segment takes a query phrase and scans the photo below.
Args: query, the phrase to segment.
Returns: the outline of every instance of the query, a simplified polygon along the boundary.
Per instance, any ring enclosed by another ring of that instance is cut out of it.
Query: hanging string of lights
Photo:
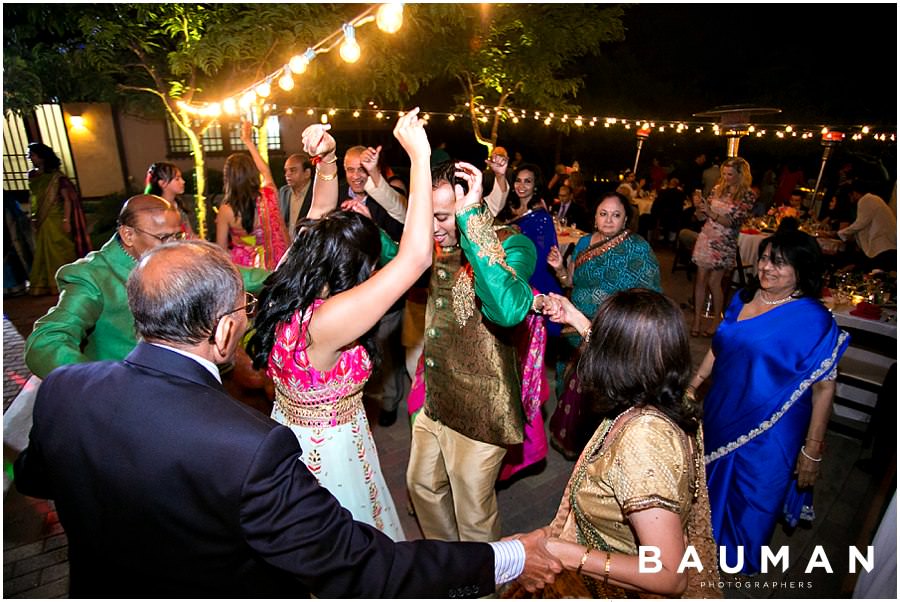
[[[480,106],[475,111],[480,122],[487,123],[494,112],[502,111],[506,122],[515,126],[535,121],[547,127],[560,123],[570,124],[577,131],[589,131],[596,128],[634,130],[636,135],[641,131],[646,136],[666,133],[685,134],[727,135],[728,127],[711,121],[686,120],[679,121],[616,116],[605,117],[561,114],[550,111],[504,107],[499,109]],[[797,138],[818,140],[821,136],[833,131],[843,132],[849,141],[869,140],[889,143],[896,142],[896,127],[878,127],[856,124],[841,124],[826,126],[818,124],[758,123],[747,126],[747,136],[783,140]],[[309,107],[268,105],[267,110],[288,115],[303,113],[324,123],[332,122],[339,115],[356,119],[388,120],[401,117],[405,111],[380,108],[371,100],[367,108]],[[468,113],[429,111],[424,109],[420,116],[426,120],[442,119],[448,122],[465,122],[470,118]]]
[[[201,117],[214,118],[224,114],[233,116],[250,111],[253,106],[265,102],[272,92],[272,86],[275,81],[282,90],[289,91],[295,86],[294,77],[305,73],[309,65],[318,55],[328,53],[338,46],[341,58],[348,63],[354,63],[359,59],[361,50],[356,38],[356,29],[374,21],[381,30],[387,33],[395,33],[401,28],[403,21],[403,3],[386,3],[379,5],[372,5],[355,18],[343,24],[341,28],[304,52],[292,57],[286,65],[270,73],[260,80],[219,101],[199,103],[176,102],[177,107],[190,115]]]
[[[223,115],[234,116],[250,112],[256,107],[262,107],[266,114],[279,111],[289,115],[301,109],[311,116],[318,114],[321,123],[327,123],[339,113],[356,118],[373,118],[377,120],[386,120],[404,115],[404,111],[379,108],[372,100],[367,108],[280,107],[267,101],[275,83],[286,92],[294,89],[296,76],[304,75],[313,59],[337,48],[342,59],[351,64],[359,59],[361,50],[356,38],[356,29],[373,21],[385,33],[397,33],[403,24],[403,3],[387,3],[371,6],[315,45],[294,56],[282,67],[268,74],[263,78],[219,101],[198,103],[177,102],[178,108],[195,117],[217,118]],[[727,135],[727,131],[715,122],[691,120],[680,121],[638,118],[631,116],[596,116],[557,114],[553,111],[512,107],[489,107],[479,103],[473,112],[481,123],[487,123],[499,112],[503,120],[515,126],[528,121],[536,121],[548,127],[561,124],[573,126],[575,131],[587,131],[597,127],[632,129],[644,136],[666,133]],[[759,138],[772,137],[779,139],[815,139],[832,131],[844,132],[850,141],[871,140],[883,142],[896,142],[896,126],[874,127],[866,125],[821,125],[774,123],[757,123],[747,127],[747,135]],[[469,113],[423,111],[422,118],[438,117],[451,122],[469,119]]]

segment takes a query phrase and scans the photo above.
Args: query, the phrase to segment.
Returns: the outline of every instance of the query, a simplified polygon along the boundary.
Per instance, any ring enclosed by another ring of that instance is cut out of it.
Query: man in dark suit
[[[312,593],[319,597],[452,597],[489,595],[497,584],[516,577],[533,589],[553,580],[562,565],[547,553],[539,530],[515,540],[487,544],[426,541],[395,543],[371,526],[355,522],[300,461],[300,449],[293,432],[229,397],[221,386],[216,365],[230,360],[244,332],[255,300],[244,292],[239,273],[223,249],[202,240],[164,245],[147,254],[128,278],[128,300],[141,341],[124,361],[68,365],[55,370],[43,381],[36,403],[30,445],[15,462],[15,484],[23,494],[53,499],[69,541],[70,597],[297,597]]]

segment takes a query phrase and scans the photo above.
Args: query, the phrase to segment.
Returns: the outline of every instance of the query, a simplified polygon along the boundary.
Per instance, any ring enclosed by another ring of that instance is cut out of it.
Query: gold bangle
[[[591,335],[592,334],[591,327],[588,327],[583,331],[579,334],[582,339],[582,342],[586,344],[590,341]]]
[[[333,154],[334,154],[333,158],[330,161],[323,158],[320,162],[320,163],[325,164],[335,164],[337,161],[337,157],[333,150],[328,152]]]
[[[608,584],[609,577],[611,565],[611,554],[608,550],[606,553],[605,569],[604,572],[604,577],[603,582],[604,586]]]
[[[583,568],[592,550],[590,547],[586,547],[586,549],[581,559],[578,567],[576,571],[577,574],[581,574]]]
[[[337,178],[337,172],[331,174],[327,174],[321,173],[317,168],[316,172],[316,176],[323,181],[331,181]]]

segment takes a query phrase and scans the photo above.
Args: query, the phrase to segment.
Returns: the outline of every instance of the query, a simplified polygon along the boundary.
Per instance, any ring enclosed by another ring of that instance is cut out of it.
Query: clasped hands
[[[516,534],[502,539],[511,540],[516,539],[522,542],[526,553],[524,570],[516,580],[528,591],[533,592],[541,589],[555,581],[556,577],[564,568],[560,560],[549,552],[547,547],[548,537],[548,529],[540,528],[526,534]]]

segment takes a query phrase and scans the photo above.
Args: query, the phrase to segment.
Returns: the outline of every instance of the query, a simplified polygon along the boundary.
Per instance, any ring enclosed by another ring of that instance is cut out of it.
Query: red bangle
[[[323,155],[317,155],[311,158],[310,161],[315,168],[320,163],[324,162],[328,164],[336,163],[337,157],[335,156],[333,160],[329,161],[324,161],[323,156],[329,154],[335,151],[332,150],[322,154]]]

